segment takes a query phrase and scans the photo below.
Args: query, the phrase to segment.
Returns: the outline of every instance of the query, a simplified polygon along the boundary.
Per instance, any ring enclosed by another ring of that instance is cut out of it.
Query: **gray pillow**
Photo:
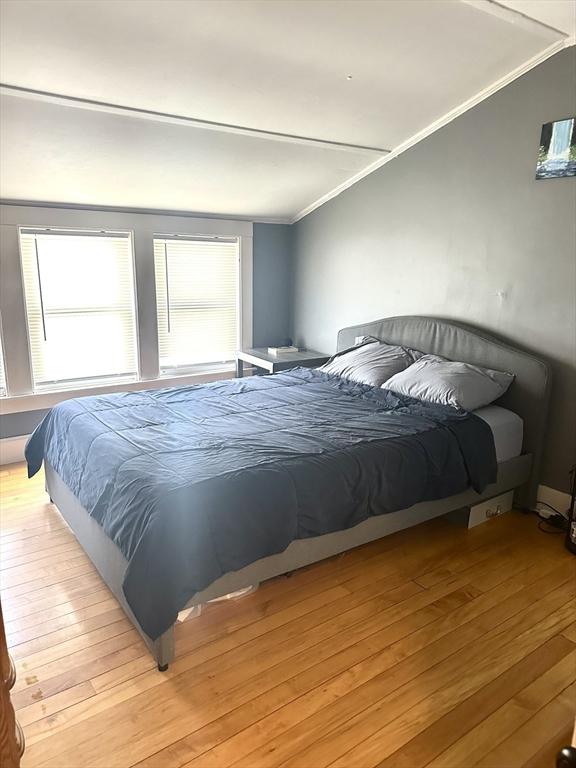
[[[471,411],[489,404],[503,395],[514,379],[513,374],[484,368],[466,363],[450,361],[436,355],[424,355],[408,368],[394,376],[385,383],[384,387],[398,394],[402,394],[429,402],[459,407]]]
[[[398,346],[396,345],[392,345],[388,342],[373,336],[361,336],[356,338],[354,348],[371,342],[378,342],[382,344],[386,344],[389,346]],[[417,360],[422,357],[425,353],[418,350],[403,346],[400,347],[410,356],[413,362]]]
[[[318,369],[331,374],[338,375],[356,382],[378,387],[395,374],[405,369],[412,363],[412,359],[403,347],[390,345],[377,341],[373,341],[352,348],[336,355]]]

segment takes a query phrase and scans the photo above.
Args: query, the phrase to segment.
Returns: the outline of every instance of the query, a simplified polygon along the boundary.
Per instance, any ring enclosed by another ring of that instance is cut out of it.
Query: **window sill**
[[[217,370],[208,369],[185,375],[164,376],[154,379],[133,381],[102,386],[87,387],[68,390],[61,390],[45,392],[38,392],[24,395],[4,397],[0,398],[0,414],[4,415],[22,412],[46,409],[66,400],[79,397],[99,395],[119,392],[138,391],[153,389],[159,389],[205,383],[216,380],[230,378],[230,374],[235,370],[233,364],[224,370],[220,365]]]

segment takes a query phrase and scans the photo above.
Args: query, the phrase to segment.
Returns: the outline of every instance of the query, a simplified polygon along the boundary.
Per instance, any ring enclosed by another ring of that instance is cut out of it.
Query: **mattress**
[[[490,405],[473,411],[490,426],[494,439],[497,462],[502,462],[518,456],[522,453],[523,433],[523,420],[515,413],[499,406]]]

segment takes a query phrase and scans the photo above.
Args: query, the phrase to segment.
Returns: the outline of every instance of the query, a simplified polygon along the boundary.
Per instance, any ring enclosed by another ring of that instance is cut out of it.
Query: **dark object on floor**
[[[562,749],[558,754],[556,760],[556,768],[576,768],[576,748],[571,746]]]
[[[575,508],[576,496],[576,464],[571,471],[572,476],[571,495],[571,499],[568,517],[568,527],[566,535],[565,544],[566,547],[571,553],[576,555],[576,512]]]
[[[163,672],[167,671],[169,666],[168,664],[163,664],[165,665],[158,664],[158,671]]]

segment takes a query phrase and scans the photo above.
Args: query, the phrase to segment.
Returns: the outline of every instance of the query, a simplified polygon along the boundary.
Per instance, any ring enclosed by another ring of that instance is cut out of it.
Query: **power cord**
[[[538,501],[534,507],[527,507],[521,510],[527,514],[533,514],[537,516],[538,520],[538,529],[544,533],[549,534],[566,534],[566,548],[575,555],[576,553],[576,538],[574,535],[574,525],[576,521],[576,464],[571,467],[569,474],[571,478],[571,497],[569,509],[564,512],[544,501]]]
[[[568,518],[568,512],[563,512],[546,502],[538,501],[536,506],[544,506],[553,511],[555,514],[560,516],[567,520]],[[538,509],[534,510],[538,513],[539,511]]]
[[[538,527],[542,532],[549,534],[558,534],[565,533],[568,528],[568,517],[559,510],[546,502],[539,501],[536,508],[529,510],[539,518]],[[545,514],[537,507],[542,506],[548,508],[554,514]]]
[[[539,518],[538,527],[542,532],[549,534],[563,534],[568,530],[568,526],[566,518],[560,514],[556,514],[546,518],[541,517],[538,513],[536,513]],[[545,527],[549,525],[549,529]]]

